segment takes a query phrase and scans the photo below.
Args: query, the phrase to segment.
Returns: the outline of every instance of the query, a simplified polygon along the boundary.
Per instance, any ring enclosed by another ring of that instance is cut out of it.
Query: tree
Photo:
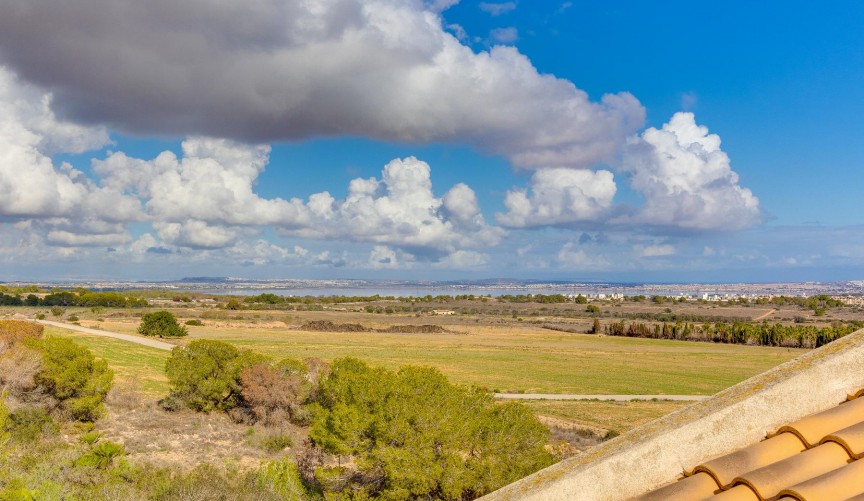
[[[138,329],[138,333],[145,336],[157,336],[161,338],[168,337],[182,337],[188,335],[188,330],[179,324],[173,314],[167,311],[159,311],[143,315],[141,324]]]
[[[194,340],[185,347],[177,347],[172,350],[171,355],[167,361],[165,371],[172,389],[169,399],[163,403],[170,404],[170,398],[186,406],[199,411],[228,410],[238,405],[240,401],[242,388],[239,377],[243,369],[267,361],[266,357],[254,353],[248,350],[240,350],[227,343],[209,340]]]
[[[106,360],[96,359],[88,349],[78,345],[69,339],[49,336],[32,344],[44,355],[43,369],[36,375],[36,382],[59,402],[60,409],[73,419],[80,421],[94,421],[102,414],[104,400],[112,384],[113,373],[107,366]]]
[[[453,385],[436,369],[427,367],[404,367],[397,372],[371,367],[356,359],[346,358],[334,362],[330,375],[322,382],[317,403],[312,404],[313,422],[309,436],[317,447],[332,454],[351,456],[350,466],[320,466],[315,469],[315,479],[326,496],[364,499],[375,497],[386,499],[473,499],[550,464],[553,457],[544,449],[549,431],[540,424],[527,408],[519,403],[497,404],[489,394],[480,390]]]

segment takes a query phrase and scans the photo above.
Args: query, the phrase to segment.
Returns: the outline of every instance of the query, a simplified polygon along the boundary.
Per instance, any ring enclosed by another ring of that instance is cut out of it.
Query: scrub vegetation
[[[501,402],[492,393],[613,394],[712,394],[827,341],[860,326],[861,312],[828,299],[714,304],[636,298],[625,301],[563,301],[558,295],[493,298],[472,296],[285,298],[268,294],[244,298],[153,292],[116,295],[135,300],[114,306],[65,304],[26,306],[26,296],[69,298],[60,291],[6,291],[7,297],[21,297],[23,304],[0,308],[0,315],[63,321],[98,330],[156,336],[177,347],[171,352],[87,333],[15,320],[0,321],[0,451],[0,499],[305,499],[471,499],[687,404],[665,400],[614,402],[602,400]],[[801,343],[789,343],[791,334],[771,336],[771,332],[801,334]],[[89,291],[67,292],[80,299]]]

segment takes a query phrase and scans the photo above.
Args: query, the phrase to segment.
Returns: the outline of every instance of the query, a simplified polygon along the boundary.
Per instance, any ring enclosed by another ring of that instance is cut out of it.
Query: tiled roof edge
[[[686,468],[757,442],[783,425],[839,404],[864,386],[864,328],[727,389],[706,400],[695,403],[536,473],[481,498],[485,501],[548,500],[613,501],[639,495],[674,480]]]

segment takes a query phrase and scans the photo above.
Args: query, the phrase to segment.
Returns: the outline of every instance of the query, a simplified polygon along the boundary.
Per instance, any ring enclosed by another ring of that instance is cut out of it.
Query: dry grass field
[[[503,325],[446,324],[446,328],[458,333],[420,334],[309,332],[297,327],[308,319],[321,318],[321,312],[293,312],[290,325],[270,319],[254,319],[207,321],[203,327],[190,327],[190,336],[179,343],[202,338],[221,340],[274,357],[318,357],[329,361],[346,355],[391,368],[412,364],[430,365],[438,368],[452,380],[503,392],[605,394],[711,394],[796,356],[801,350],[624,338],[558,332],[519,322]],[[108,361],[122,384],[133,383],[150,398],[159,398],[167,393],[167,382],[162,370],[169,353],[118,340],[49,327],[47,333],[72,337]],[[528,405],[539,415],[549,416],[594,429],[622,432],[681,407],[683,402],[528,401]],[[134,334],[137,321],[133,316],[96,322],[82,318],[81,325]],[[352,320],[363,320],[364,325],[378,326],[409,323],[410,318],[376,316],[375,323],[352,315]]]
[[[374,304],[379,311],[391,305],[398,311],[392,314],[365,312],[368,303],[327,305],[314,311],[241,309],[234,312],[215,305],[156,300],[151,310],[169,308],[182,322],[195,318],[205,325],[188,327],[190,336],[172,342],[179,344],[202,338],[220,340],[273,357],[316,357],[328,360],[349,356],[393,369],[409,364],[435,366],[453,381],[498,392],[572,394],[683,394],[710,395],[791,359],[804,351],[797,349],[628,338],[586,334],[595,319],[585,313],[586,305],[460,301],[426,304],[427,308],[453,309],[457,315],[444,316],[398,312],[399,301],[381,301]],[[601,324],[622,319],[650,322],[639,316],[668,314],[792,324],[795,318],[823,326],[838,319],[860,319],[862,313],[845,309],[829,310],[825,316],[817,318],[809,311],[794,306],[774,308],[754,305],[599,303]],[[598,401],[540,401],[524,402],[539,415],[596,430],[625,431],[682,407],[687,403],[666,401],[620,402]],[[168,383],[162,371],[169,353],[121,341],[49,327],[46,332],[72,337],[109,362],[121,384],[133,384],[150,399],[166,395]],[[44,309],[16,308],[14,314],[31,317],[40,312],[57,321],[76,314],[80,325],[109,331],[134,334],[140,321],[141,310],[69,308],[54,318]],[[379,332],[318,332],[303,328],[307,322],[320,320],[359,324],[368,329],[382,329],[396,325],[438,325],[448,332],[431,334],[399,334]],[[0,315],[13,315],[13,310],[1,310]]]

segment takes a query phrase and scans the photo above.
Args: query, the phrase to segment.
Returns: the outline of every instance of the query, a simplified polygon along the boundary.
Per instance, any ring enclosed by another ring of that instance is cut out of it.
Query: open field
[[[499,326],[462,324],[444,326],[459,333],[418,334],[313,332],[267,320],[255,325],[246,319],[190,328],[190,336],[179,343],[199,338],[218,339],[274,357],[317,357],[328,360],[351,355],[392,369],[409,363],[435,366],[455,381],[503,392],[604,394],[711,394],[796,356],[801,350],[599,336],[552,331],[533,324],[517,323]],[[138,378],[148,392],[164,387],[164,378],[161,373],[167,353],[95,336],[64,331],[109,360],[120,378]],[[106,330],[134,333],[138,319],[129,317],[96,322],[82,321],[83,326],[97,325]],[[318,312],[301,312],[293,316],[295,324],[322,315]],[[387,317],[392,323],[406,323],[414,318]],[[141,371],[150,371],[143,378]],[[47,332],[59,332],[50,327]]]
[[[190,335],[180,343],[199,338],[216,339],[276,357],[316,357],[329,360],[349,355],[393,369],[410,364],[421,364],[436,367],[456,382],[475,385],[499,392],[601,394],[694,394],[709,395],[797,356],[802,350],[599,336],[551,331],[532,324],[519,324],[498,326],[444,325],[451,330],[460,329],[459,333],[435,334],[411,334],[312,332],[286,326],[277,327],[248,324],[211,326],[206,320],[204,327],[189,327]],[[99,324],[106,330],[133,333],[137,324],[133,318],[125,322],[108,321]],[[387,317],[394,323],[408,323],[409,318]],[[321,316],[312,312],[303,312],[303,317]]]
[[[80,333],[69,330],[52,327],[47,327],[44,333],[73,338],[78,343],[90,349],[97,357],[104,358],[115,373],[115,381],[133,386],[139,391],[149,396],[156,397],[164,396],[168,390],[167,380],[163,371],[169,352],[143,346],[115,339]]]
[[[171,310],[180,320],[198,319],[205,325],[188,327],[190,335],[170,343],[184,344],[195,339],[217,339],[273,357],[316,357],[328,360],[349,356],[393,369],[414,363],[436,367],[455,382],[477,386],[501,393],[710,395],[799,355],[805,350],[796,349],[644,339],[585,334],[597,317],[604,324],[622,319],[636,319],[667,314],[732,320],[802,322],[824,325],[841,318],[861,319],[862,313],[848,308],[831,310],[818,319],[810,311],[793,306],[778,307],[749,305],[618,303],[599,303],[600,315],[586,315],[586,305],[573,304],[504,303],[493,299],[486,301],[455,300],[451,302],[424,304],[424,308],[441,308],[456,311],[454,315],[432,316],[425,312],[398,310],[406,307],[404,302],[383,300],[370,303],[299,305],[277,309],[263,307],[228,310],[220,303],[187,303],[153,300],[153,309],[95,309],[68,307],[59,315],[51,315],[46,308],[0,309],[0,315],[32,316],[41,312],[51,320],[63,320],[74,314],[82,326],[135,335],[142,313],[162,308]],[[535,413],[594,428],[622,432],[686,405],[683,401],[613,402],[587,400],[570,402],[532,401],[525,402]],[[132,384],[153,399],[166,395],[168,388],[163,370],[167,352],[102,337],[49,327],[46,332],[72,337],[109,362],[121,383]],[[397,325],[437,325],[449,332],[432,334],[398,334],[378,332],[316,332],[303,328],[305,323],[318,320],[358,324],[374,330]],[[390,314],[383,311],[389,306],[396,310]]]
[[[613,430],[620,433],[639,426],[670,413],[691,403],[661,400],[657,401],[643,401],[621,402],[591,400],[571,401],[531,400],[521,402],[531,408],[534,414],[551,416],[590,427],[606,430]]]

